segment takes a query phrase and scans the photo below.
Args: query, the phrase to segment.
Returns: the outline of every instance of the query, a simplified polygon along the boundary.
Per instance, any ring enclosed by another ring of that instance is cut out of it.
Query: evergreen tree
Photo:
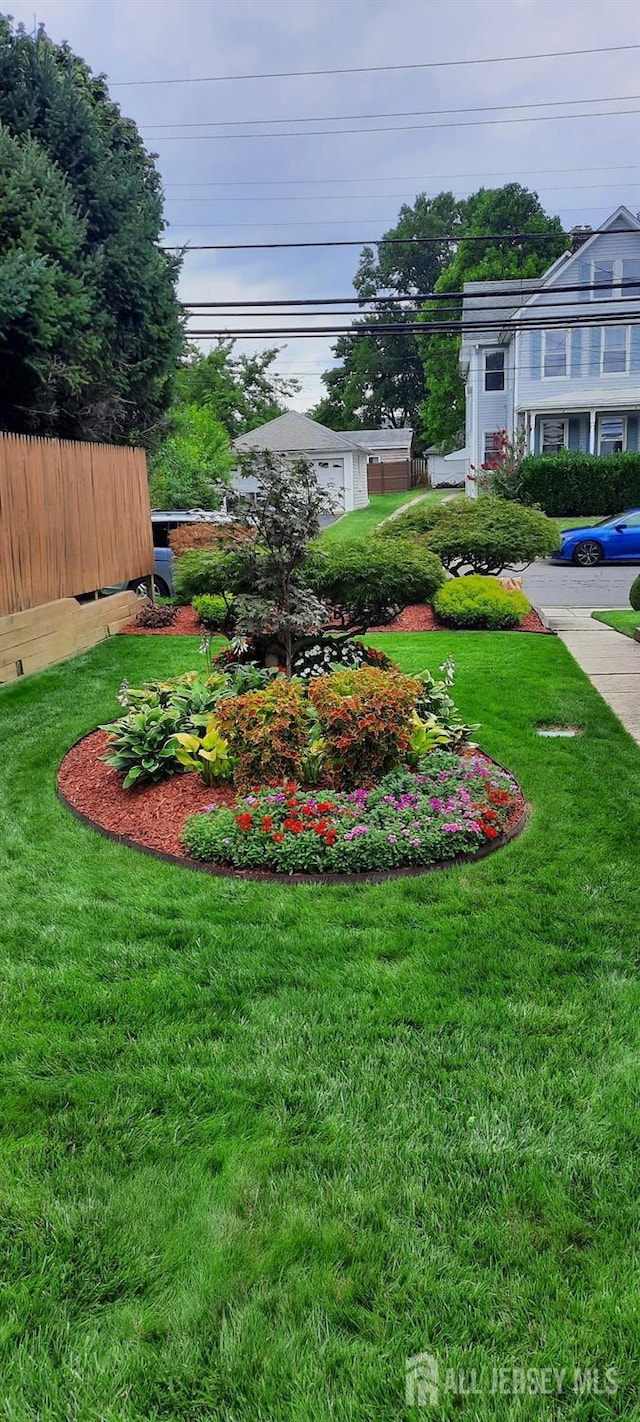
[[[55,46],[40,27],[35,39],[0,15],[0,126],[17,145],[11,152],[5,143],[0,169],[0,209],[11,206],[10,239],[0,254],[0,419],[5,428],[82,438],[151,443],[159,436],[172,391],[173,374],[183,342],[182,321],[175,288],[180,263],[157,247],[163,226],[160,178],[133,122],[124,118],[110,99],[104,78],[92,76],[88,66],[65,45]],[[51,217],[47,236],[32,174],[41,172],[50,207],[57,180],[70,243],[65,251],[56,246],[56,229]],[[42,282],[51,283],[72,314],[56,337],[44,308]],[[23,265],[21,293],[18,254],[22,250],[31,262],[30,285]],[[67,339],[75,321],[76,341]],[[32,261],[40,259],[38,281]]]

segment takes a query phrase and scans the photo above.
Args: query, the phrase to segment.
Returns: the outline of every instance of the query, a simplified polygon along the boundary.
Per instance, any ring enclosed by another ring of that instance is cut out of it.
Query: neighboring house
[[[387,429],[343,432],[333,431],[299,412],[289,411],[281,416],[237,438],[234,443],[234,450],[239,453],[253,449],[275,451],[291,456],[304,455],[316,470],[320,483],[333,488],[343,510],[347,512],[368,505],[367,464],[370,458],[376,461],[409,458],[413,431],[409,429]],[[234,475],[232,483],[239,492],[250,494],[256,490],[256,481]]]
[[[640,382],[640,222],[626,207],[619,207],[593,236],[588,228],[574,229],[572,246],[538,279],[464,283],[463,321],[477,323],[478,329],[463,336],[460,359],[466,390],[467,490],[475,493],[475,471],[492,456],[494,434],[505,428],[510,436],[524,429],[528,452],[550,454],[567,448],[600,455],[639,448]],[[556,290],[566,285],[579,288],[569,293]],[[629,321],[619,322],[622,311]],[[493,299],[484,293],[499,292]]]

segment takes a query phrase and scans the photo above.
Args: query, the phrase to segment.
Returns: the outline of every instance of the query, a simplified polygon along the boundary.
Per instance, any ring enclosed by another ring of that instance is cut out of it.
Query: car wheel
[[[153,589],[154,597],[167,597],[171,595],[169,587],[163,579],[154,575],[153,582]],[[133,580],[129,585],[129,589],[135,591],[136,595],[140,597],[148,596],[147,582],[145,579]]]
[[[582,567],[591,567],[595,566],[601,562],[603,558],[603,552],[600,544],[593,540],[586,540],[577,544],[573,553],[573,562]]]

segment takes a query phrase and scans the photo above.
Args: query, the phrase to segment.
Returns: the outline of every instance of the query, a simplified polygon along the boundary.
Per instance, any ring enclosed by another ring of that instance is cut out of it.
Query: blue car
[[[592,567],[602,562],[629,562],[640,561],[640,509],[636,508],[587,526],[564,530],[561,534],[561,547],[553,562],[570,562],[582,567]]]

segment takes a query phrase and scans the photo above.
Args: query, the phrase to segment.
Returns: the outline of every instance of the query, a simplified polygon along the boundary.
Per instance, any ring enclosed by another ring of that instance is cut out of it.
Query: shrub
[[[478,575],[470,575],[447,583],[436,595],[433,605],[437,616],[445,625],[457,628],[487,628],[495,630],[515,628],[530,609],[530,603],[524,594],[516,590],[506,589],[496,578]]]
[[[419,717],[427,722],[433,718],[447,733],[450,749],[458,749],[465,745],[472,745],[471,736],[479,727],[477,723],[468,725],[463,722],[454,700],[450,693],[455,679],[455,663],[450,656],[439,668],[441,675],[439,680],[427,668],[418,674],[420,689],[416,710]]]
[[[363,665],[376,666],[381,669],[390,669],[393,665],[392,661],[383,653],[374,648],[370,648],[358,640],[327,635],[314,640],[310,645],[300,650],[294,659],[293,671],[295,676],[307,680],[339,667],[355,669]]]
[[[566,450],[556,455],[528,457],[521,466],[522,483],[519,497],[526,505],[538,505],[551,517],[591,516],[606,516],[640,504],[640,452],[618,453],[602,457]]]
[[[168,604],[164,604],[147,602],[142,605],[135,616],[135,624],[140,627],[149,628],[163,628],[171,625],[175,622],[176,608]]]
[[[188,818],[182,838],[188,853],[194,858],[241,868],[265,868],[285,873],[304,872],[344,872],[388,869],[405,865],[420,866],[474,852],[484,844],[497,841],[506,826],[518,789],[506,774],[479,758],[461,758],[436,751],[430,756],[426,769],[418,774],[404,771],[392,773],[372,790],[360,789],[355,793],[303,793],[291,785],[250,795],[233,808],[222,808]]]
[[[179,726],[179,712],[172,710],[164,710],[157,705],[131,712],[113,724],[100,728],[109,731],[110,751],[103,757],[107,764],[126,774],[122,787],[126,789],[137,783],[145,780],[154,782],[174,773],[178,768],[175,743],[173,738]]]
[[[364,631],[371,626],[383,625],[393,620],[403,608],[411,604],[429,602],[444,579],[443,570],[438,558],[424,548],[411,543],[405,539],[386,542],[380,539],[370,538],[314,547],[305,569],[305,576],[316,595],[329,605],[342,625],[352,630]]]
[[[194,598],[192,602],[192,606],[196,612],[204,628],[208,631],[214,632],[223,631],[228,624],[232,615],[233,601],[231,597],[226,598],[218,595],[201,595]]]
[[[182,524],[170,531],[168,538],[169,545],[176,559],[189,551],[207,548],[218,548],[229,543],[231,536],[234,542],[243,537],[244,530],[234,523],[231,535],[231,525],[217,524],[209,522]]]
[[[630,604],[632,609],[637,612],[640,612],[640,575],[638,575],[632,584],[630,589],[629,598]]]
[[[230,752],[236,762],[235,781],[241,785],[272,782],[285,779],[299,779],[301,771],[301,759],[307,747],[309,732],[309,715],[301,687],[277,676],[265,690],[251,692],[219,702],[216,711],[216,720],[229,746]]]
[[[318,718],[325,746],[327,771],[336,785],[344,786],[371,783],[391,770],[410,746],[412,722],[420,687],[417,680],[397,672],[364,667],[354,671],[339,671],[331,675],[313,679],[309,686],[309,694]]]
[[[195,549],[185,553],[176,560],[174,571],[174,587],[179,603],[190,604],[196,596],[222,596],[226,593],[241,593],[247,590],[240,558],[232,549]]]
[[[474,500],[459,500],[426,508],[413,532],[420,534],[426,546],[438,555],[445,567],[456,577],[465,568],[482,575],[497,574],[506,567],[536,559],[553,553],[559,545],[559,536],[556,526],[542,512],[490,495],[482,495]],[[391,523],[401,524],[413,514],[409,512]],[[400,536],[397,529],[392,537]],[[415,510],[416,519],[421,510]]]

